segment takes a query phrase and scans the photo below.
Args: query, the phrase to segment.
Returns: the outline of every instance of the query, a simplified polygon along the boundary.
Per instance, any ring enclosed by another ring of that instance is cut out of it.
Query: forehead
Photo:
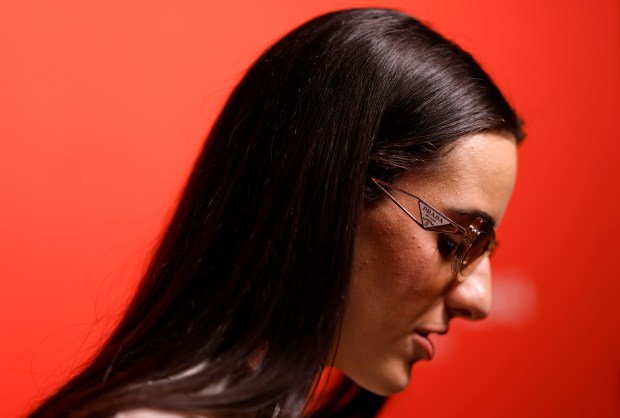
[[[426,200],[439,209],[459,213],[485,213],[498,222],[502,217],[514,186],[517,169],[517,147],[514,138],[507,134],[489,132],[472,135],[460,138],[446,154],[436,170],[426,174],[410,173],[403,176],[398,180],[398,185]]]

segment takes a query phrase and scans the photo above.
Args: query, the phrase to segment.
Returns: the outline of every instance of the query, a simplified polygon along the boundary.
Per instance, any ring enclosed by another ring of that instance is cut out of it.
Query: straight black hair
[[[346,301],[358,219],[366,204],[380,198],[368,180],[369,175],[391,181],[406,172],[421,172],[438,166],[448,149],[465,135],[488,131],[507,132],[520,141],[523,136],[520,121],[492,81],[468,53],[408,15],[385,9],[355,9],[326,14],[304,24],[270,47],[253,65],[233,91],[196,162],[179,203],[135,295],[122,320],[88,365],[31,413],[30,417],[109,417],[120,411],[141,407],[214,416],[290,417],[303,415],[322,369],[330,363]],[[325,409],[313,412],[317,416],[327,416]]]

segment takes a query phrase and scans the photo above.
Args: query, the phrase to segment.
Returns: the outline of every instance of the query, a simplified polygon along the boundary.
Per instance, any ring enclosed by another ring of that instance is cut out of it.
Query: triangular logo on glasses
[[[422,223],[424,228],[432,228],[444,225],[450,225],[451,223],[447,218],[423,202],[419,200],[419,206],[422,217]]]

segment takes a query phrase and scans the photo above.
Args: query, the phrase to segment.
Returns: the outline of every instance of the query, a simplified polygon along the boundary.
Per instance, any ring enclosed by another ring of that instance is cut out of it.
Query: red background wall
[[[470,51],[483,63],[527,121],[528,138],[520,150],[520,175],[512,203],[500,229],[501,248],[495,259],[495,308],[489,320],[478,324],[459,323],[437,343],[438,355],[434,362],[415,365],[411,388],[391,400],[383,417],[550,417],[620,417],[620,351],[618,253],[618,186],[620,167],[617,122],[620,117],[620,7],[617,0],[580,1],[412,0],[407,1],[279,0],[210,2],[206,1],[119,1],[22,0],[4,3],[0,15],[0,197],[0,417],[21,415],[32,401],[44,395],[84,360],[116,317],[132,289],[218,109],[241,74],[267,45],[300,23],[320,13],[345,7],[377,5],[400,8],[425,20]]]

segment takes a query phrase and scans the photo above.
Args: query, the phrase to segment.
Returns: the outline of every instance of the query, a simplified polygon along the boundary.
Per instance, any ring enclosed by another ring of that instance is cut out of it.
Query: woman
[[[400,391],[408,384],[410,367],[417,361],[431,359],[434,350],[428,334],[446,332],[450,318],[483,319],[490,308],[489,256],[494,244],[494,224],[501,219],[514,184],[516,169],[516,144],[523,138],[519,120],[491,80],[468,54],[409,16],[391,10],[359,9],[332,13],[314,19],[284,37],[257,60],[233,92],[211,132],[158,249],[122,321],[88,366],[33,412],[31,417],[191,416],[218,417],[369,416],[373,414],[384,396]],[[317,401],[317,384],[324,369],[333,364],[362,389],[348,405],[336,411],[337,399]]]

